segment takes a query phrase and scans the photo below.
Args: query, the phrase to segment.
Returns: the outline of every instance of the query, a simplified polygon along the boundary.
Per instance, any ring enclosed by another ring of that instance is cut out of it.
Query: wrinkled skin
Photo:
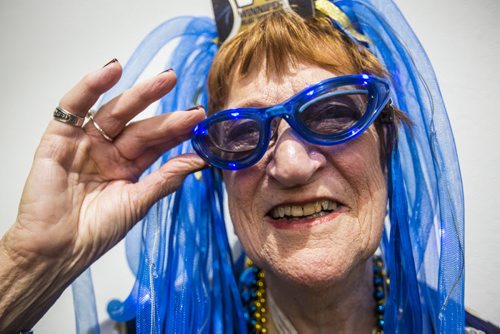
[[[387,196],[385,176],[380,164],[379,140],[373,126],[358,138],[346,143],[329,147],[309,144],[295,134],[286,122],[281,122],[278,139],[258,164],[244,170],[224,173],[224,179],[227,189],[231,216],[241,242],[250,257],[260,265],[285,277],[309,284],[328,282],[343,274],[358,262],[365,260],[373,254],[380,241],[383,220],[385,216]],[[256,73],[233,86],[227,104],[232,107],[246,105],[271,105],[281,102],[307,86],[333,76],[329,71],[315,67],[305,67],[282,79],[266,78],[263,72]],[[287,229],[277,229],[265,221],[269,219],[267,214],[275,205],[286,203],[303,203],[322,198],[333,199],[343,204],[343,212],[333,220],[307,228]]]
[[[279,289],[286,291],[286,287],[295,287],[288,292],[292,297],[281,298],[281,306],[292,319],[298,320],[300,311],[287,309],[287,305],[294,304],[307,300],[306,294],[299,300],[300,293],[309,289],[319,293],[313,300],[318,303],[318,296],[331,296],[347,300],[353,296],[342,295],[338,290],[357,289],[362,284],[363,295],[359,298],[366,300],[366,294],[370,295],[371,283],[369,259],[379,245],[387,203],[386,179],[380,159],[379,139],[373,126],[360,136],[346,143],[333,146],[318,146],[306,142],[295,133],[286,122],[281,122],[276,141],[271,144],[264,157],[256,164],[246,169],[237,171],[224,171],[223,176],[228,193],[229,209],[235,230],[247,255],[266,272],[266,278],[279,304]],[[299,65],[284,77],[267,77],[263,71],[256,71],[242,80],[237,80],[232,87],[226,107],[257,106],[268,106],[282,102],[305,87],[336,75],[326,70],[313,66]],[[270,223],[269,211],[275,206],[285,204],[303,204],[319,199],[330,199],[340,203],[337,214],[314,219],[312,223],[302,224],[300,220],[294,223],[294,228],[278,228]],[[325,300],[325,305],[332,305],[331,301]],[[371,317],[373,308],[367,308]],[[356,303],[352,302],[349,307],[356,307]],[[366,327],[372,326],[369,320]],[[335,293],[333,287],[339,287]]]
[[[108,135],[116,139],[112,142],[107,142],[90,121],[82,128],[51,120],[41,140],[21,198],[16,222],[0,241],[0,292],[0,332],[15,332],[22,328],[30,328],[52,304],[68,284],[93,262],[118,242],[142,217],[154,202],[177,189],[186,175],[205,166],[205,162],[197,155],[188,154],[175,157],[155,172],[138,181],[139,176],[164,152],[190,137],[192,127],[205,118],[202,108],[180,112],[175,112],[130,123],[131,119],[171,90],[175,83],[176,77],[174,71],[167,71],[147,80],[128,90],[101,107],[94,119]],[[72,113],[83,117],[102,94],[113,86],[121,76],[121,67],[118,62],[111,62],[107,66],[87,75],[61,99],[60,106]]]

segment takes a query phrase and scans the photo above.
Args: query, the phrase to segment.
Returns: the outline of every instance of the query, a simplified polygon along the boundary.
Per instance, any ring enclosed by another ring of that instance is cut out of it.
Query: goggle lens
[[[366,111],[368,103],[368,91],[360,87],[354,87],[350,86],[345,89],[338,89],[326,92],[299,107],[296,113],[296,120],[310,131],[322,135],[335,135],[350,129],[362,118]]]
[[[255,120],[246,118],[240,118],[236,119],[233,119],[221,121],[213,124],[208,128],[207,146],[213,155],[220,157],[220,159],[229,161],[236,160],[236,161],[244,159],[253,153],[253,152],[257,147],[260,137],[260,126]]]

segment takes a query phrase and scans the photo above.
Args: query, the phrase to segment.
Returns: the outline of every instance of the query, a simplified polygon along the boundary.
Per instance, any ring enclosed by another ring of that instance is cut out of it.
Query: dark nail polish
[[[187,111],[189,111],[197,109],[204,108],[203,105],[196,105],[198,106],[194,106],[186,110]]]
[[[117,62],[119,61],[115,58],[114,58],[111,60],[103,66],[103,68],[113,63]]]
[[[173,70],[172,68],[169,68],[163,71],[158,74],[159,75],[163,73],[169,72]]]

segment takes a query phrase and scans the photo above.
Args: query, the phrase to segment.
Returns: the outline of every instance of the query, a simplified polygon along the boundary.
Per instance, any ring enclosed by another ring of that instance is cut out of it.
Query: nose
[[[326,164],[326,158],[316,146],[307,142],[303,139],[285,122],[281,122],[278,131],[279,134],[273,151],[271,152],[272,156],[266,168],[267,174],[285,187],[289,188],[306,184],[312,180],[317,172]]]

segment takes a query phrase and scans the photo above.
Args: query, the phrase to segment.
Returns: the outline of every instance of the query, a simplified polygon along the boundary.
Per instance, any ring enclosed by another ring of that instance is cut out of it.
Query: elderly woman
[[[393,33],[365,22],[362,9],[351,7],[368,37],[364,40],[328,12],[308,20],[286,10],[270,14],[222,45],[212,63],[208,83],[209,100],[203,94],[204,80],[183,83],[181,74],[169,69],[109,100],[81,127],[84,118],[101,95],[117,84],[123,70],[115,59],[85,78],[62,98],[37,152],[20,204],[18,220],[0,243],[1,272],[0,331],[11,332],[31,328],[70,283],[141,220],[142,233],[136,234],[141,262],[132,265],[138,278],[130,297],[122,303],[114,300],[108,308],[113,319],[124,321],[135,319],[140,332],[372,333],[389,332],[464,332],[461,191],[448,181],[459,179],[453,147],[447,152],[443,146],[451,139],[435,83],[398,40],[382,40]],[[185,111],[163,113],[131,124],[129,120],[170,91],[159,110],[173,105],[176,98],[208,104],[208,119],[200,105]],[[244,253],[232,261],[222,217],[221,176],[226,190],[230,217]],[[204,77],[194,72],[209,60],[181,48],[177,48],[187,65],[180,72],[188,77]],[[186,31],[213,40],[213,33],[202,34],[204,20],[187,23]],[[185,149],[171,149],[192,136],[196,153],[176,154]],[[169,149],[161,166],[140,179],[141,174]],[[77,309],[84,331],[94,321]],[[203,169],[188,178],[175,196],[156,202],[179,188],[187,175]],[[408,112],[409,118],[393,106],[392,101]],[[217,46],[212,42],[206,49],[207,54]],[[181,82],[174,89],[177,74]]]
[[[242,33],[222,47],[213,64],[209,79],[210,113],[230,108],[211,117],[196,128],[195,147],[214,165],[227,168],[222,175],[227,190],[229,210],[235,230],[246,254],[264,273],[271,317],[268,327],[273,329],[278,319],[285,320],[285,326],[301,333],[341,332],[366,333],[376,327],[372,256],[380,243],[387,206],[387,177],[386,158],[391,122],[379,120],[391,112],[388,85],[376,76],[383,77],[385,72],[375,58],[364,49],[360,49],[324,18],[305,23],[299,16],[277,12]],[[399,112],[393,122],[401,118]]]

